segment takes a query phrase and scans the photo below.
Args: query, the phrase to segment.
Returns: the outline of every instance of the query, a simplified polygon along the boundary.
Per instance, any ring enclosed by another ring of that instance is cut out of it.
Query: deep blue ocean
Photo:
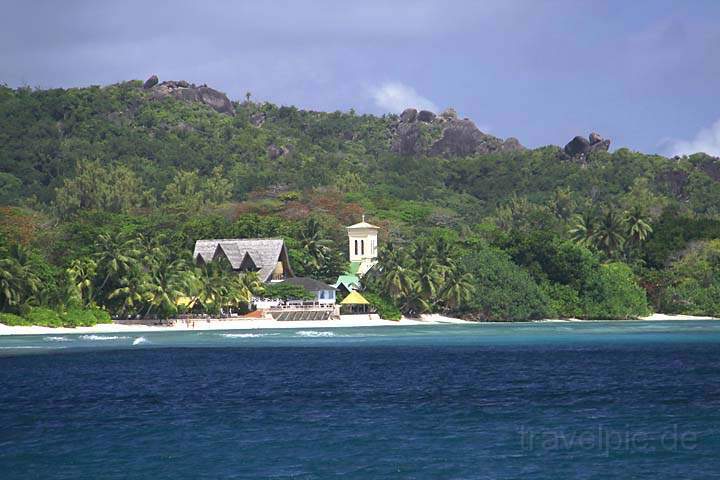
[[[0,479],[327,479],[698,479],[720,478],[720,321],[678,322],[600,322],[282,330],[0,337]]]

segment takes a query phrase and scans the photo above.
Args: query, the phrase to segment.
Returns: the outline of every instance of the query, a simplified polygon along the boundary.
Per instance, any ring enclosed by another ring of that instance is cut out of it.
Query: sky
[[[182,79],[216,88],[237,101],[250,91],[253,99],[315,110],[383,114],[413,107],[441,111],[450,106],[475,122],[481,130],[503,138],[513,136],[529,147],[566,143],[573,137],[595,131],[612,140],[611,149],[623,147],[671,156],[701,151],[720,156],[720,1],[635,0],[631,1],[537,0],[421,0],[211,1],[87,1],[2,0],[0,23],[0,84],[46,88],[104,85],[157,74],[161,81]]]

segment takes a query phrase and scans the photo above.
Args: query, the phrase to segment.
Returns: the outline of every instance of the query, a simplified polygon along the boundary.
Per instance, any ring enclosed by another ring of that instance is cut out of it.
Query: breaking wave
[[[72,339],[66,337],[60,336],[49,336],[47,337],[43,337],[43,340],[48,341],[65,342],[72,341]]]
[[[96,335],[81,335],[79,338],[84,340],[99,341],[115,340],[124,339],[128,339],[131,337],[125,336],[118,336],[100,335]]]
[[[279,335],[279,333],[227,333],[223,334],[218,335],[225,338],[256,338],[268,336]]]
[[[134,340],[132,343],[133,346],[143,344],[150,343],[146,338],[141,336],[134,339]]]
[[[298,336],[307,337],[332,337],[336,335],[332,332],[328,331],[318,331],[309,330],[305,331],[300,331],[296,332],[297,337]]]

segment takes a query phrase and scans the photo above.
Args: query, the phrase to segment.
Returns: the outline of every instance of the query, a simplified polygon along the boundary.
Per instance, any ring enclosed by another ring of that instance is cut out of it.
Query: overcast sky
[[[720,156],[720,1],[623,0],[606,2],[573,0],[409,1],[202,1],[56,1],[2,0],[0,23],[0,82],[11,86],[64,87],[108,84],[157,74],[161,81],[171,79],[205,83],[239,100],[250,90],[254,99],[318,110],[354,110],[371,113],[398,112],[409,105],[438,111],[450,106],[485,130],[500,137],[515,136],[528,147],[565,143],[576,135],[596,131],[614,141],[611,148],[626,147],[647,152],[671,154],[704,150]]]

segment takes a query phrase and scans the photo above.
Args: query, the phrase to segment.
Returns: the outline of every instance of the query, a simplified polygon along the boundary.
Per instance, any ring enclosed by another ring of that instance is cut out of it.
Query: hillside
[[[41,90],[0,88],[0,204],[4,204],[0,224],[5,260],[11,261],[16,242],[25,246],[41,265],[46,283],[53,277],[57,292],[29,293],[16,302],[5,299],[1,309],[19,312],[26,305],[63,306],[64,271],[83,258],[98,258],[101,236],[127,239],[142,232],[148,241],[186,251],[197,237],[281,235],[289,239],[298,271],[330,280],[343,270],[344,238],[342,226],[352,223],[364,212],[383,228],[382,243],[396,247],[386,251],[385,265],[412,265],[415,294],[385,278],[369,279],[367,287],[408,313],[439,309],[474,318],[535,318],[544,316],[623,317],[645,313],[647,306],[670,312],[720,314],[720,278],[717,239],[720,235],[720,160],[703,154],[671,159],[622,149],[609,152],[610,141],[596,134],[574,137],[566,145],[527,149],[515,138],[500,139],[479,131],[471,120],[459,118],[452,108],[442,112],[406,110],[402,115],[358,115],[354,112],[316,112],[251,100],[233,101],[209,86],[150,78],[147,82],[131,81],[105,87]],[[104,272],[101,262],[95,266],[100,290],[80,301],[128,314],[132,308],[119,295],[103,301],[125,281]],[[623,306],[602,305],[601,298],[618,278],[627,279],[628,295],[642,295]],[[463,274],[473,294],[433,303],[443,286],[450,284],[451,269],[458,285]],[[438,285],[423,287],[423,257],[434,258],[442,268],[428,274]],[[308,238],[314,235],[329,246],[321,256]],[[510,289],[525,299],[504,298]]]

